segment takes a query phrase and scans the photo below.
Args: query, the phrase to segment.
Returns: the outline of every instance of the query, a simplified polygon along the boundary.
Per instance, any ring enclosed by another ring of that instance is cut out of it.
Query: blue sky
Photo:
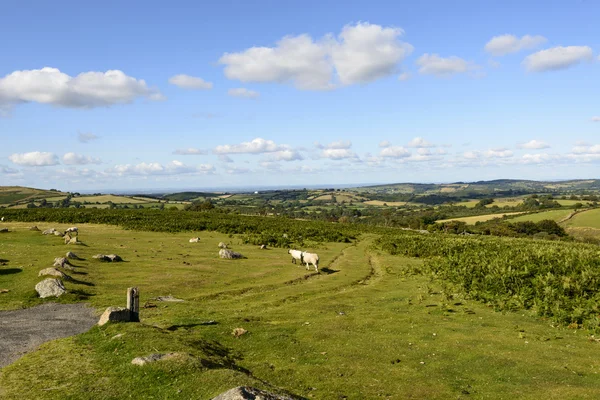
[[[425,1],[406,3],[390,1],[334,1],[104,2],[96,4],[65,1],[8,1],[0,6],[0,185],[18,185],[75,190],[303,185],[402,182],[443,182],[506,178],[548,179],[597,178],[600,160],[600,3],[590,1]]]

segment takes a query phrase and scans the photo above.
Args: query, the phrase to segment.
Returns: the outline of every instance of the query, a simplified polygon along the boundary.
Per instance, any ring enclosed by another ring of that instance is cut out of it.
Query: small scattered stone
[[[167,360],[175,358],[179,358],[184,355],[181,353],[165,353],[167,354],[160,353],[156,353],[145,357],[137,357],[132,360],[130,364],[141,366],[154,362]]]
[[[40,231],[40,230],[37,226],[33,226],[28,229],[31,231]]]
[[[66,253],[66,258],[70,259],[81,260],[81,258],[74,253],[70,251]]]
[[[66,289],[63,284],[61,280],[59,279],[48,278],[38,283],[35,287],[35,289],[41,298],[52,297],[59,297],[63,294],[66,293]]]
[[[110,340],[113,340],[118,339],[124,336],[124,334],[122,333],[120,334],[118,334],[112,337]]]
[[[45,230],[41,233],[44,235],[48,235],[55,234],[53,233],[57,231],[56,230],[55,228],[52,228]]]
[[[170,296],[160,296],[156,298],[157,301],[172,302],[184,302],[185,300],[173,297],[174,296],[168,295]]]
[[[52,233],[56,236],[63,236],[63,233],[62,233],[58,231],[55,231]]]
[[[101,326],[109,322],[127,322],[131,320],[131,315],[130,311],[126,308],[122,307],[108,307],[102,315],[99,320],[98,325]]]
[[[288,396],[280,395],[276,394],[252,387],[244,387],[240,386],[240,387],[233,388],[213,398],[212,400],[281,400],[293,400],[293,398]]]
[[[200,325],[205,326],[211,325],[215,325],[219,324],[217,322],[213,320],[208,320],[210,321],[205,321],[200,323]]]
[[[233,336],[237,338],[249,332],[246,329],[242,328],[235,328],[232,333]]]
[[[118,262],[123,261],[121,257],[115,254],[104,255],[102,254],[98,254],[91,257],[101,261],[112,262]]]
[[[0,293],[7,293],[11,291],[8,289],[0,289]]]
[[[71,265],[68,259],[64,257],[59,257],[55,258],[53,266],[59,267],[63,267],[66,265],[71,266]]]
[[[67,244],[81,244],[81,242],[78,238],[77,236],[70,238],[68,242],[64,243]]]
[[[263,245],[260,246],[260,249],[263,250],[267,249],[267,246],[263,244]]]
[[[1,228],[0,231],[0,233],[5,233],[9,232],[9,229],[7,228]]]
[[[220,242],[218,245],[218,247],[222,249],[226,249],[228,248],[227,244],[223,243],[225,242]]]
[[[201,240],[200,239],[199,237],[196,237],[189,239],[189,242],[192,243],[197,243]]]

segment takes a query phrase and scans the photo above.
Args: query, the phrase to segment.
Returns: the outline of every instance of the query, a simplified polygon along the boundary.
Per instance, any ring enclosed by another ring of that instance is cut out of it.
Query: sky
[[[78,191],[157,189],[186,189],[410,182],[453,182],[510,178],[545,180],[598,178],[600,159],[600,2],[586,0],[564,1],[326,1],[106,1],[102,2],[3,0],[0,9],[0,184]]]

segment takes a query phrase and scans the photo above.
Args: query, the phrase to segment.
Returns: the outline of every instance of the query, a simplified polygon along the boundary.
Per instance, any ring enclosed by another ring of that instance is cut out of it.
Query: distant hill
[[[458,182],[446,184],[435,184],[403,183],[369,186],[354,189],[360,192],[387,194],[438,195],[443,195],[449,197],[470,198],[483,197],[487,195],[520,195],[536,193],[546,193],[550,194],[557,193],[565,194],[572,193],[584,193],[590,191],[596,192],[600,190],[600,179],[553,181],[541,181],[500,179],[499,180],[468,182]]]
[[[32,200],[55,197],[66,196],[67,193],[56,190],[47,190],[17,186],[0,186],[0,206],[12,205],[17,204],[26,203]]]

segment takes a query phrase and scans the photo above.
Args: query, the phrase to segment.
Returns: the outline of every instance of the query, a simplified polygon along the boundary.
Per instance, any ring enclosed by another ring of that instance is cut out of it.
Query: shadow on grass
[[[87,300],[91,297],[95,296],[95,294],[87,292],[83,290],[79,289],[74,289],[76,290],[70,290],[69,293],[75,296],[77,300]]]
[[[330,275],[328,274],[333,274],[341,271],[339,270],[334,270],[327,267],[323,268],[322,269],[321,267],[320,272]]]
[[[16,268],[10,268],[6,269],[0,269],[0,275],[5,275],[14,274],[22,272],[22,269]]]
[[[88,286],[94,286],[96,285],[90,282],[87,282],[78,280],[71,277],[70,282],[75,283],[73,284],[78,284]]]
[[[9,260],[5,259],[0,259],[0,264],[5,264],[9,262]]]

